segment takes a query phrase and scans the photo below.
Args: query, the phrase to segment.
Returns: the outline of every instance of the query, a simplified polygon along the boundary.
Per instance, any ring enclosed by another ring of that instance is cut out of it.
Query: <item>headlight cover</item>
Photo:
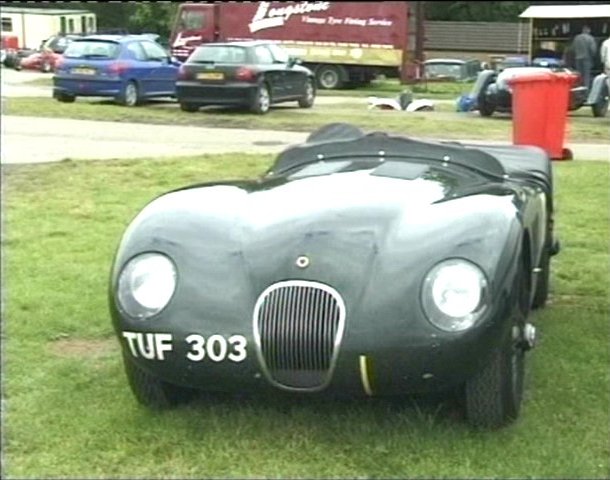
[[[138,319],[146,319],[160,312],[169,302],[175,290],[177,273],[173,262],[165,255],[158,253],[143,253],[131,259],[124,267],[120,274],[117,289],[117,297],[119,305],[129,316]]]
[[[473,326],[483,313],[488,303],[488,282],[482,270],[473,263],[463,259],[451,259],[442,262],[433,267],[424,279],[421,298],[424,311],[429,321],[439,329],[450,332],[464,331]]]

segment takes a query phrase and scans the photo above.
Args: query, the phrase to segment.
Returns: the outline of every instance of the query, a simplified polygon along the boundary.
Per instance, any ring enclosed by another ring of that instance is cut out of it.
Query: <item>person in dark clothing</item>
[[[571,46],[574,57],[576,70],[580,73],[582,84],[588,88],[590,88],[591,78],[591,72],[597,52],[597,46],[594,38],[590,33],[590,28],[586,25],[582,27],[582,32],[575,37]]]

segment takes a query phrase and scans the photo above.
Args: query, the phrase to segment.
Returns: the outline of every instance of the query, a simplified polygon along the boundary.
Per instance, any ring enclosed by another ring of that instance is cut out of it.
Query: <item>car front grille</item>
[[[293,390],[318,390],[324,388],[330,380],[342,338],[345,324],[345,305],[339,293],[329,286],[315,282],[294,280],[277,283],[266,289],[260,296],[256,304],[254,314],[254,331],[259,357],[264,371],[270,381],[280,387]]]

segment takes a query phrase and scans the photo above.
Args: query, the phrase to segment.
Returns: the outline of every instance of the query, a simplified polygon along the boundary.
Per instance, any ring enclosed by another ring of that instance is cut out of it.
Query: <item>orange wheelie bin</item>
[[[564,145],[571,88],[578,79],[578,75],[566,72],[537,72],[530,74],[511,78],[507,81],[512,90],[513,145],[534,145],[543,148],[549,155],[551,159],[558,160],[572,159],[572,154]]]

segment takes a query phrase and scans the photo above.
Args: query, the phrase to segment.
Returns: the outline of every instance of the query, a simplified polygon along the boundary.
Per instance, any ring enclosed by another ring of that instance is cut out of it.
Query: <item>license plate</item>
[[[95,69],[89,68],[73,68],[71,71],[71,73],[75,74],[88,75],[94,75],[95,73]]]
[[[204,80],[223,80],[225,75],[221,72],[207,72],[205,73],[201,73],[197,74],[197,79]]]

